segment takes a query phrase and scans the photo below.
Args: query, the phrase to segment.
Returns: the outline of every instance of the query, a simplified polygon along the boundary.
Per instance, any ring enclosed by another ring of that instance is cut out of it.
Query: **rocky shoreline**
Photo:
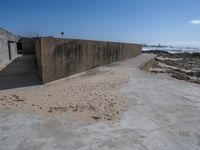
[[[146,51],[143,53],[152,53],[156,55],[157,55],[153,64],[149,71],[155,73],[165,74],[169,75],[174,78],[181,80],[183,80],[194,83],[200,84],[200,53],[174,53],[176,54],[169,53],[165,51],[152,50],[150,51]]]

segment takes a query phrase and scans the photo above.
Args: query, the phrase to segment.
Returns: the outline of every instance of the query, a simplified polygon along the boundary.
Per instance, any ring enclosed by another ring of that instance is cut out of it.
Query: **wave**
[[[198,53],[196,52],[200,53],[200,48],[188,47],[181,47],[167,46],[143,46],[142,50],[144,51],[155,50],[166,51],[170,53]]]

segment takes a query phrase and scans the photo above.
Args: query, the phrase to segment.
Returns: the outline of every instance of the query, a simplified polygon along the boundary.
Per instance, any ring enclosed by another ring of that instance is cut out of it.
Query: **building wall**
[[[41,73],[43,72],[42,67],[42,59],[41,52],[42,54],[41,48],[42,44],[41,43],[41,39],[40,38],[36,40],[35,46],[36,52],[36,56],[38,67],[38,72],[40,77],[42,78],[43,74]]]
[[[2,64],[8,62],[9,58],[8,44],[6,32],[5,32],[1,30],[0,31],[0,64]]]
[[[17,43],[12,42],[8,42],[10,51],[10,60],[12,60],[16,58],[17,54]]]
[[[36,38],[26,38],[22,37],[20,40],[20,41],[22,48],[20,51],[21,54],[35,54],[35,44]]]
[[[17,54],[17,45],[16,43],[18,42],[18,38],[13,34],[5,30],[0,28],[0,66],[7,63],[12,60],[16,58]]]
[[[46,83],[58,79],[88,70],[94,68],[108,64],[140,55],[142,46],[140,45],[124,43],[104,42],[98,41],[78,40],[62,39],[58,39],[51,37],[44,38],[39,38],[36,42],[36,53],[38,64],[40,75],[44,83]]]

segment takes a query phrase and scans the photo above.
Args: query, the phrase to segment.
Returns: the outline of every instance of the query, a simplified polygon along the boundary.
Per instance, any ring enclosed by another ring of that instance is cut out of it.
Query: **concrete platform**
[[[0,111],[0,150],[52,150],[82,150],[95,149],[108,150],[112,149],[121,150],[190,150],[200,150],[200,85],[184,82],[165,76],[152,74],[139,70],[140,66],[154,57],[153,55],[143,55],[138,57],[125,61],[109,65],[112,68],[127,68],[131,70],[133,74],[127,84],[122,90],[128,102],[128,110],[124,115],[121,121],[112,125],[103,123],[90,124],[76,120],[67,114],[54,118],[45,119],[31,114],[19,113],[10,111],[6,112]]]

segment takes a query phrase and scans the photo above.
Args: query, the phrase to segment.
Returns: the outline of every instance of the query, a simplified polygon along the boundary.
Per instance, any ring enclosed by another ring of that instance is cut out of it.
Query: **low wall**
[[[13,34],[1,28],[0,29],[0,66],[1,66],[7,63],[11,60],[15,59],[17,55],[17,45],[16,43],[18,42],[18,38]]]
[[[88,70],[94,68],[108,64],[140,55],[142,46],[141,45],[124,43],[104,42],[98,41],[78,40],[62,39],[58,39],[51,37],[47,37],[45,38],[41,38],[37,39],[36,44],[36,54],[38,63],[39,73],[43,82],[46,83],[58,79]]]
[[[144,64],[140,66],[140,70],[147,71],[149,71],[153,65],[153,64],[155,60],[155,55],[154,58],[153,58]],[[152,56],[153,56],[153,55],[152,54]]]

